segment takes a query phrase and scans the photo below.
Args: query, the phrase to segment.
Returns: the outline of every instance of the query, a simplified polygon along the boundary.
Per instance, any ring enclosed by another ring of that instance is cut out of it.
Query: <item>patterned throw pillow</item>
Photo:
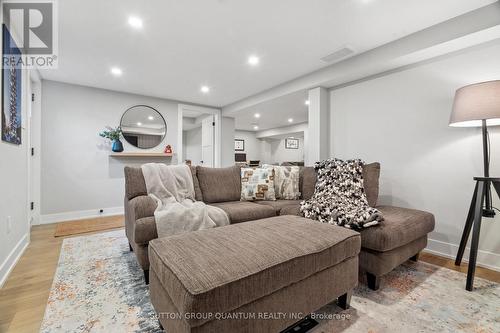
[[[274,186],[274,168],[241,168],[241,200],[244,201],[269,200],[276,200]]]
[[[299,187],[299,182],[300,168],[297,166],[274,166],[275,175],[274,180],[274,186],[276,199],[289,200],[299,200],[301,195]]]

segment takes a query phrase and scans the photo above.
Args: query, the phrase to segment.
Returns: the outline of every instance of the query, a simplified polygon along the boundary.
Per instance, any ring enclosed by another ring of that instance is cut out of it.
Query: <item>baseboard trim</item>
[[[26,233],[20,240],[9,254],[5,260],[0,267],[0,288],[2,288],[8,277],[11,272],[26,249],[29,244],[29,233]]]
[[[430,253],[441,256],[451,259],[455,259],[456,255],[458,251],[459,245],[449,243],[437,240],[432,239],[428,239],[428,244],[425,250]],[[477,263],[478,266],[500,272],[500,254],[493,253],[488,251],[478,250]],[[467,264],[470,251],[470,247],[466,247],[462,261]]]
[[[40,220],[40,224],[48,224],[61,222],[66,221],[78,220],[90,218],[104,217],[109,216],[124,215],[124,207],[111,207],[109,208],[103,208],[104,213],[99,213],[99,209],[88,210],[80,211],[66,212],[62,213],[50,214],[41,215]]]

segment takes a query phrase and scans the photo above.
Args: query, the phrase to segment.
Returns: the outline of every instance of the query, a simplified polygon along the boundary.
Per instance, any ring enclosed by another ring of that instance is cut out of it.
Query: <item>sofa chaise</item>
[[[434,216],[430,213],[418,210],[387,206],[377,206],[379,187],[380,163],[366,164],[363,171],[364,186],[369,205],[382,211],[385,220],[378,225],[361,231],[361,251],[359,255],[360,271],[366,274],[367,284],[374,291],[380,287],[380,277],[389,272],[410,258],[417,260],[419,252],[427,246],[427,236],[434,228]],[[300,167],[300,183],[301,199],[295,200],[258,201],[254,202],[240,201],[241,185],[240,167],[236,166],[227,168],[208,168],[207,167],[191,167],[196,199],[220,208],[228,214],[231,224],[246,222],[282,215],[300,215],[300,201],[309,199],[313,195],[316,182],[316,173],[313,167]],[[148,256],[148,245],[151,240],[158,238],[154,217],[156,202],[147,195],[145,181],[140,167],[125,167],[125,218],[126,232],[131,250],[135,252],[138,262],[144,271],[146,282],[148,284],[150,262]]]

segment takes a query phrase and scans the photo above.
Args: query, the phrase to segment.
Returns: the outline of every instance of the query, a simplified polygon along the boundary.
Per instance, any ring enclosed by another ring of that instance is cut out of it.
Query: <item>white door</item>
[[[208,167],[214,167],[215,156],[214,155],[215,151],[214,147],[215,135],[215,119],[214,115],[210,115],[202,120],[202,160],[203,166]]]

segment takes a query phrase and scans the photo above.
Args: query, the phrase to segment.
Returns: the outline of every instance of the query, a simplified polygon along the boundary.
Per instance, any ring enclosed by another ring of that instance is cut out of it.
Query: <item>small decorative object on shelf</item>
[[[167,145],[164,151],[165,154],[171,154],[173,153],[171,145]]]
[[[121,141],[120,140],[122,133],[121,127],[113,128],[109,126],[107,126],[105,130],[102,131],[99,135],[104,138],[108,139],[112,141],[112,151],[115,152],[123,152],[123,145]]]

